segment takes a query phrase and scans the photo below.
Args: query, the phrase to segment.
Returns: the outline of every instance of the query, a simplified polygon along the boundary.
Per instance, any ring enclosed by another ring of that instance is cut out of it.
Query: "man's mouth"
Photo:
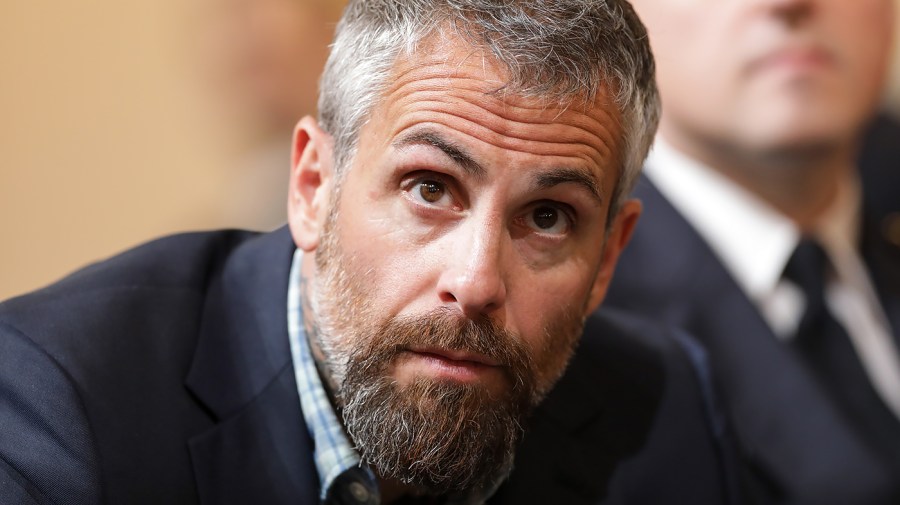
[[[774,48],[752,61],[748,68],[751,73],[777,71],[795,73],[808,73],[834,67],[836,63],[834,54],[820,46],[811,44],[804,45],[787,45],[782,47]]]
[[[473,352],[429,347],[413,347],[404,351],[401,355],[397,370],[398,380],[403,381],[406,374],[430,376],[434,378],[454,381],[462,383],[470,383],[492,381],[502,373],[503,367],[499,362],[487,356]]]
[[[440,359],[458,362],[466,362],[478,365],[493,366],[501,366],[498,361],[490,357],[481,354],[463,350],[456,350],[431,347],[411,347],[407,350],[410,352],[422,355],[430,355]]]

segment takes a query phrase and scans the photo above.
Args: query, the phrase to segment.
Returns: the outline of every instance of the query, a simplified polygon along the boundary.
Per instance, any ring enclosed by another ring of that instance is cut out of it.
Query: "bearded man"
[[[599,305],[641,208],[627,196],[652,140],[659,110],[652,61],[643,27],[625,1],[358,0],[350,3],[340,24],[322,81],[319,119],[303,118],[295,130],[286,228],[269,234],[219,232],[168,237],[91,267],[45,290],[7,302],[0,309],[0,497],[4,503],[485,503],[722,503],[726,496],[717,435],[685,348],[652,328],[615,315],[590,322],[601,337],[586,343],[566,377],[525,430],[524,443],[516,455],[523,424],[565,371],[587,315]]]

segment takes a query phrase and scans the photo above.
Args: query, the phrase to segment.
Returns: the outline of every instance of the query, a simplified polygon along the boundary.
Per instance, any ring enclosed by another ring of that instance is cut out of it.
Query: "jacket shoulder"
[[[6,310],[56,296],[63,296],[71,292],[120,286],[138,286],[142,285],[162,287],[180,285],[197,285],[210,275],[228,254],[241,243],[257,234],[251,232],[232,230],[185,233],[159,238],[127,250],[112,257],[87,266],[42,289],[11,300],[0,306]]]
[[[5,426],[0,438],[0,502],[23,502],[18,497],[28,495],[37,503],[100,503],[103,499],[103,460],[112,445],[118,454],[137,454],[135,436],[151,438],[168,423],[178,425],[171,412],[177,405],[181,417],[200,424],[204,415],[189,408],[182,380],[194,350],[207,287],[235,249],[255,235],[247,232],[225,231],[182,234],[155,240],[85,268],[46,288],[0,303],[0,425]],[[166,448],[146,446],[163,454]],[[169,460],[169,467],[182,463]]]
[[[139,301],[143,295],[154,292],[176,291],[201,293],[210,280],[219,271],[231,252],[255,233],[227,229],[227,231],[185,233],[157,239],[131,249],[105,260],[89,265],[42,289],[0,303],[0,321],[18,328],[24,332],[53,324],[57,317],[69,324],[79,320],[109,316],[111,307],[102,302],[108,302],[116,306]]]

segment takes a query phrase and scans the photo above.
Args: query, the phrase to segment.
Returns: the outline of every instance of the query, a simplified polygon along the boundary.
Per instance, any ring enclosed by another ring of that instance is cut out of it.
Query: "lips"
[[[752,60],[748,68],[748,72],[753,73],[768,70],[775,70],[810,71],[833,66],[836,62],[834,54],[821,46],[807,44],[805,45],[786,45],[768,51],[761,56]]]
[[[425,377],[443,381],[450,381],[462,384],[479,384],[494,389],[503,387],[508,382],[505,378],[507,374],[506,368],[495,359],[475,352],[428,347],[412,347],[402,352],[397,362],[394,372],[394,377],[403,384],[418,378]]]
[[[450,362],[456,362],[460,365],[477,365],[495,367],[500,366],[499,362],[487,356],[469,351],[444,349],[429,347],[414,347],[409,349],[409,352]]]

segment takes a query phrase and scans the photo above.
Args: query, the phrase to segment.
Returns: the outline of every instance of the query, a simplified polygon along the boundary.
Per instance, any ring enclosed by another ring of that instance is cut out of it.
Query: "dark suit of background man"
[[[322,82],[319,121],[306,117],[296,125],[286,228],[267,235],[231,231],[164,238],[88,268],[44,290],[8,301],[0,309],[0,503],[259,503],[271,504],[482,503],[558,503],[719,504],[728,498],[727,453],[708,390],[702,389],[703,355],[688,341],[615,314],[589,321],[594,338],[584,342],[571,367],[521,433],[520,424],[563,374],[587,316],[598,306],[640,211],[637,202],[619,198],[630,190],[653,138],[659,111],[651,57],[644,29],[626,2],[433,0],[359,1],[347,6]]]
[[[900,248],[885,234],[889,204],[870,200],[878,195],[900,195],[900,188],[862,188],[857,166],[860,138],[874,114],[885,77],[893,20],[891,0],[738,0],[718,3],[700,0],[636,0],[634,5],[647,25],[657,61],[663,112],[657,139],[635,193],[644,203],[644,214],[610,289],[609,302],[686,328],[706,345],[715,377],[739,445],[743,487],[753,502],[785,504],[900,504],[900,361],[897,348],[900,331]],[[897,158],[890,167],[871,167],[872,153],[863,157],[870,180],[896,181]],[[883,149],[885,138],[869,138],[872,149]],[[882,122],[872,133],[882,136],[891,126]]]

